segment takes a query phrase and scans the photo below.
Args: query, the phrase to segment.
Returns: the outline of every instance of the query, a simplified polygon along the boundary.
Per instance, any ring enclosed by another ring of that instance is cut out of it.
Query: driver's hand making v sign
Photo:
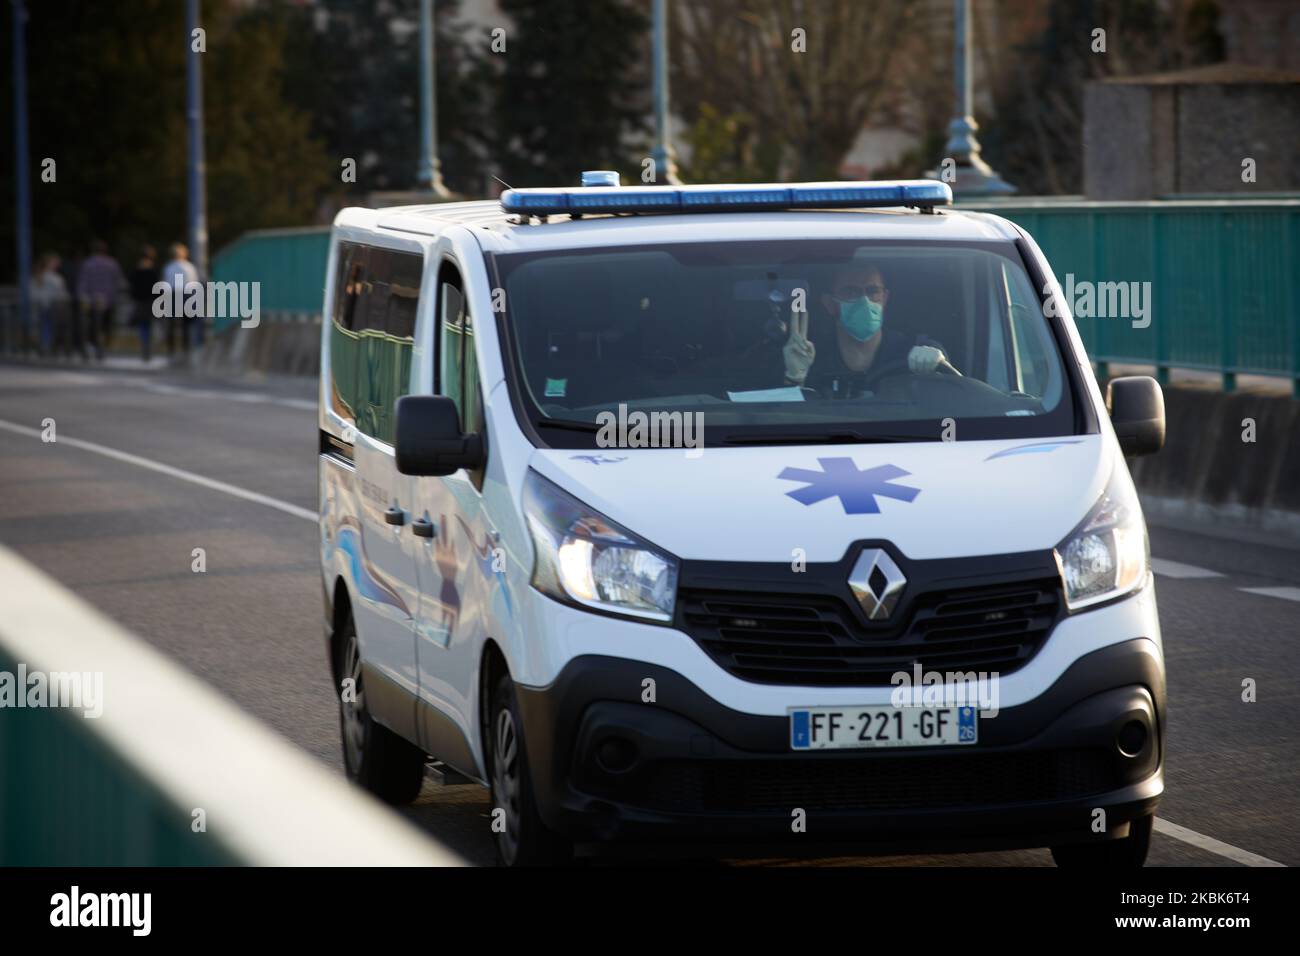
[[[809,313],[805,310],[800,312],[792,312],[789,336],[783,347],[786,382],[790,384],[803,384],[815,359],[816,352],[815,345],[807,337]]]
[[[884,314],[889,295],[879,268],[868,264],[849,266],[834,277],[830,293],[821,296],[821,304],[836,321],[837,346],[818,363],[819,377],[838,380],[897,362],[916,374],[932,372],[948,362],[939,343],[923,338],[907,342],[908,336],[884,328]],[[804,385],[817,356],[817,348],[808,337],[809,315],[804,312],[792,314],[789,335],[783,349],[786,385]]]

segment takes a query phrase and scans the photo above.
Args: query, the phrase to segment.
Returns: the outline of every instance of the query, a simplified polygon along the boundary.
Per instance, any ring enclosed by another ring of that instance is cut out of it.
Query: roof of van
[[[703,241],[809,239],[906,239],[971,241],[1009,240],[1018,237],[1014,227],[1000,216],[945,207],[931,214],[902,209],[765,211],[677,214],[590,215],[577,219],[564,215],[550,217],[548,221],[521,222],[521,216],[505,212],[496,200],[392,207],[378,210],[350,207],[338,212],[335,225],[432,236],[455,224],[473,229],[485,250],[501,253],[601,246]]]

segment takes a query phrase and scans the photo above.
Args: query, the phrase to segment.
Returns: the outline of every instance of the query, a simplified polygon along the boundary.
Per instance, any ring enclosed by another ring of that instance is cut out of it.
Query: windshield
[[[543,442],[554,447],[594,447],[601,423],[630,412],[684,414],[702,424],[704,445],[795,442],[966,440],[1064,435],[1075,431],[1070,384],[1038,296],[1012,243],[801,241],[704,243],[573,250],[496,256],[519,408]]]

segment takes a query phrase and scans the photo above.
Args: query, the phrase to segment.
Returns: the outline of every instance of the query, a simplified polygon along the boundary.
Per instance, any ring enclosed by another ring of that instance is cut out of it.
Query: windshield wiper
[[[912,435],[878,434],[864,435],[855,431],[847,430],[842,432],[798,434],[765,434],[749,436],[732,436],[722,440],[721,444],[728,445],[805,444],[810,445],[864,443],[896,443],[925,442],[938,440],[935,436],[925,435]]]
[[[769,433],[745,436],[729,436],[718,443],[723,445],[744,446],[791,444],[824,445],[861,443],[865,444],[926,442],[940,440],[934,435],[893,434],[867,434],[847,429],[841,431],[818,433]],[[569,419],[534,418],[535,426],[594,434],[602,429],[597,423]]]
[[[593,422],[586,422],[578,420],[562,419],[541,418],[533,420],[535,426],[593,433],[599,431],[601,427]]]

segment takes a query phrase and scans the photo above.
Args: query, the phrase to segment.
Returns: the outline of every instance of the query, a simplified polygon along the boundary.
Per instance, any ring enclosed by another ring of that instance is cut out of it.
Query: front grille
[[[924,592],[898,608],[903,620],[886,626],[864,625],[843,598],[828,594],[781,594],[725,590],[682,589],[680,625],[725,669],[741,679],[759,683],[813,686],[889,686],[891,676],[900,671],[911,672],[918,662],[924,672],[983,671],[1006,675],[1024,665],[1041,645],[1057,619],[1061,604],[1059,578],[1042,578],[1028,581]]]
[[[636,800],[650,808],[678,812],[788,812],[793,806],[813,810],[881,810],[929,808],[962,808],[1063,800],[1103,793],[1122,785],[1109,752],[1098,749],[1081,748],[1027,753],[986,753],[898,758],[733,760],[666,760],[655,767],[643,797]]]

